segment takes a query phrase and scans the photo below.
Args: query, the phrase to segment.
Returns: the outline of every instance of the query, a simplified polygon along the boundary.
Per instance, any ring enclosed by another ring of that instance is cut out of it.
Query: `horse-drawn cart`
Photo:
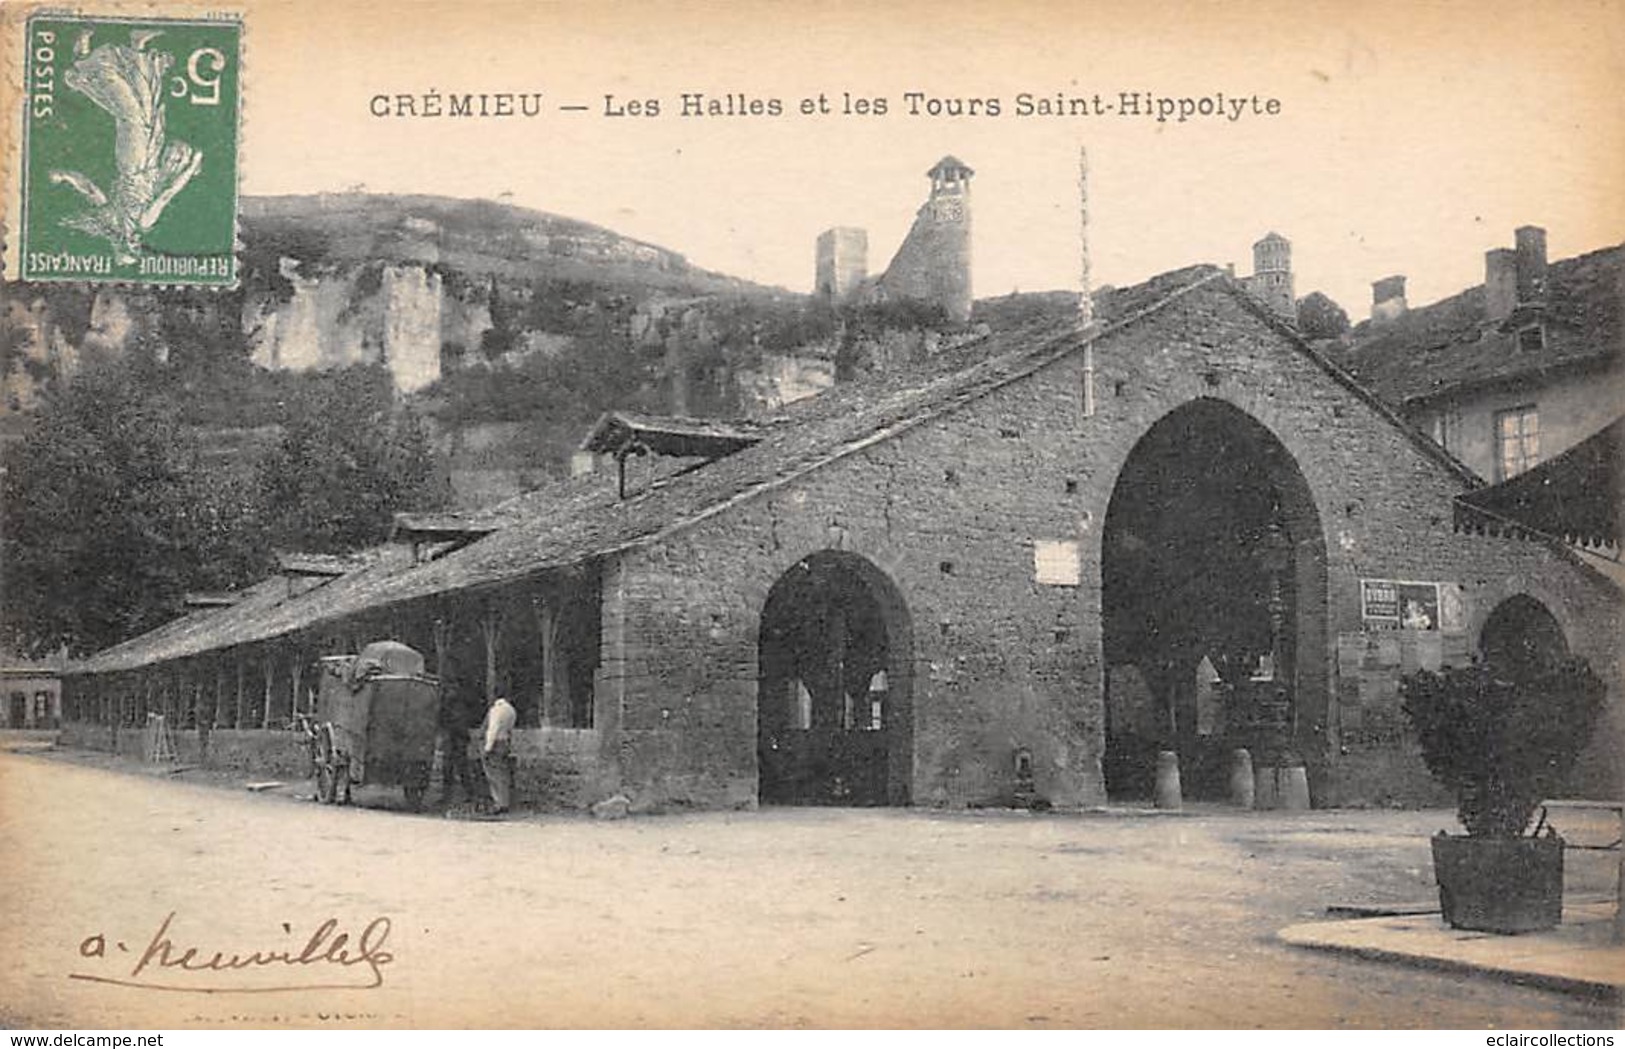
[[[307,729],[315,773],[317,801],[328,804],[350,801],[352,786],[368,784],[403,787],[409,807],[419,809],[429,783],[435,747],[440,696],[438,679],[425,674],[422,654],[404,644],[386,641],[367,645],[358,655],[332,656],[318,660],[320,684],[315,717]]]

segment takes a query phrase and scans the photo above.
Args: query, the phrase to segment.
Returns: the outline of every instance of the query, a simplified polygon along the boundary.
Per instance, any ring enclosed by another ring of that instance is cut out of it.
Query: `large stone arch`
[[[1315,498],[1293,453],[1271,428],[1229,400],[1197,395],[1171,408],[1140,433],[1116,470],[1099,535],[1102,666],[1106,668],[1106,744],[1103,773],[1109,793],[1122,797],[1148,793],[1156,749],[1180,750],[1189,793],[1209,794],[1222,789],[1225,761],[1235,746],[1248,746],[1265,768],[1319,753],[1330,687],[1326,538]],[[1215,668],[1223,682],[1207,688],[1206,705],[1195,671]]]
[[[871,560],[845,549],[821,549],[798,559],[775,580],[762,602],[757,635],[757,745],[759,801],[766,804],[908,805],[913,798],[914,640],[909,608],[895,582]]]

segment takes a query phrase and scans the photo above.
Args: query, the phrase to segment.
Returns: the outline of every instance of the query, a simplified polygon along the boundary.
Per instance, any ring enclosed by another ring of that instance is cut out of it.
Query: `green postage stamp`
[[[37,14],[27,20],[26,108],[22,184],[19,277],[29,281],[110,281],[165,285],[231,286],[236,282],[236,235],[242,22],[238,21],[149,18],[106,18]]]

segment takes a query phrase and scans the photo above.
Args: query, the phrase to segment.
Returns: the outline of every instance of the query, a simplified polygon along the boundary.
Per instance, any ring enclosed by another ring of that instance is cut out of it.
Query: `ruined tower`
[[[861,285],[867,277],[867,233],[864,229],[851,227],[835,227],[820,233],[816,243],[815,295],[838,302],[843,300]]]
[[[951,320],[962,322],[969,318],[972,300],[970,266],[970,213],[969,182],[974,173],[964,162],[947,155],[926,173],[931,182],[930,195],[918,211],[913,225],[880,281],[880,289],[888,298],[909,299],[941,305]]]

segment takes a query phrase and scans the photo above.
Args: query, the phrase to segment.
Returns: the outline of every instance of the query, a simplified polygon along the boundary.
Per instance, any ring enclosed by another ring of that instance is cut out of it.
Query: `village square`
[[[94,655],[8,669],[7,848],[34,858],[5,906],[9,1023],[269,1024],[576,1026],[1615,1026],[1617,848],[1617,686],[1538,801],[1570,845],[1557,890],[1567,908],[1539,963],[1441,933],[1428,835],[1455,826],[1448,790],[1429,776],[1401,701],[1407,676],[1483,659],[1512,677],[1548,672],[1575,655],[1606,671],[1617,655],[1619,584],[1592,551],[1618,542],[1614,509],[1594,499],[1617,455],[1621,249],[1548,263],[1543,229],[1522,227],[1467,299],[1411,311],[1400,276],[1375,282],[1370,318],[1349,333],[1304,332],[1286,237],[1257,242],[1252,276],[1196,265],[1128,288],[976,303],[970,286],[971,166],[951,155],[934,164],[914,226],[888,265],[871,277],[863,229],[832,228],[815,245],[815,295],[832,306],[929,308],[944,334],[879,336],[864,373],[745,420],[612,409],[583,434],[568,478],[474,511],[397,512],[387,542],[352,554],[282,552],[277,573],[242,590],[189,595],[191,612]],[[257,952],[319,971],[295,976],[188,964]],[[543,994],[506,998],[482,983],[480,959],[493,956]],[[1441,324],[1456,325],[1427,376],[1415,375],[1416,339],[1437,343]],[[1526,471],[1566,500],[1519,496]],[[174,989],[210,995],[176,1013]],[[414,375],[403,345],[389,367]]]
[[[7,155],[0,357],[0,1026],[45,1029],[897,1028],[1299,1030],[1464,1029],[1478,1036],[1620,1028],[1625,979],[1625,571],[1619,559],[1625,284],[1616,128],[1581,105],[1613,105],[1620,39],[1597,5],[1554,5],[1565,17],[1452,3],[1313,17],[1185,4],[1164,23],[1097,5],[1086,19],[872,5],[797,10],[794,23],[678,4],[669,12],[473,4],[455,23],[250,0],[242,13],[33,10],[0,19],[27,56]]]

